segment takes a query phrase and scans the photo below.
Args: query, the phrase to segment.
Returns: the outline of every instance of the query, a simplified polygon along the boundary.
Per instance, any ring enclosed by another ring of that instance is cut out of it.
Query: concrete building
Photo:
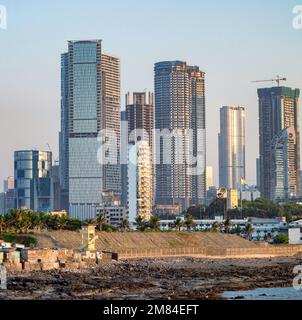
[[[155,141],[156,149],[155,153],[156,159],[156,204],[163,205],[179,205],[182,211],[193,205],[205,204],[206,194],[206,146],[205,142],[206,138],[205,131],[205,73],[201,71],[198,66],[190,66],[181,61],[167,61],[155,63],[155,128],[158,134]],[[165,136],[160,138],[159,130]],[[194,156],[198,163],[193,163]]]
[[[240,189],[241,182],[241,178],[245,178],[246,174],[245,163],[245,108],[241,107],[225,106],[220,109],[220,122],[219,145],[219,186],[228,189]]]
[[[23,151],[15,151],[14,156],[14,167],[15,189],[15,208],[32,210],[36,212],[49,212],[53,210],[53,201],[52,176],[52,153],[43,151],[31,150],[25,150]]]
[[[5,214],[10,210],[15,208],[15,203],[14,184],[14,177],[8,177],[8,179],[4,180],[3,187],[4,192],[0,194],[0,214]]]
[[[300,179],[299,175],[300,165],[300,143],[299,120],[299,102],[300,90],[286,87],[274,87],[270,88],[258,89],[259,103],[259,126],[260,148],[260,186],[261,196],[270,200],[275,200],[280,196],[285,198],[299,196],[300,192]],[[287,134],[286,129],[294,132],[294,142],[290,142],[288,146],[293,149],[288,153],[288,161],[284,160],[285,151],[284,138]],[[280,184],[281,180],[283,185],[288,185],[288,190],[281,194]],[[280,160],[283,152],[283,159],[281,164]],[[286,166],[286,162],[291,164]]]
[[[97,215],[103,215],[105,219],[106,224],[111,225],[115,227],[120,228],[124,220],[128,220],[128,213],[126,207],[115,205],[117,206],[113,206],[107,207],[109,206],[101,207],[97,208]]]
[[[107,193],[112,193],[120,194],[120,175],[119,154],[120,132],[120,72],[119,59],[102,53],[102,47],[101,40],[68,41],[68,52],[62,56],[62,127],[60,135],[60,144],[61,182],[63,191],[68,189],[69,215],[74,218],[87,219],[96,218],[96,208],[103,204],[103,196]],[[109,141],[116,152],[100,152],[100,148]]]
[[[260,198],[261,196],[260,192],[256,186],[245,186],[242,191],[242,200],[253,201]]]
[[[133,99],[132,104],[129,92],[126,96],[126,108],[125,117],[127,122],[128,134],[128,139],[127,144],[124,142],[124,147],[129,145],[129,150],[132,150],[134,144],[137,144],[137,157],[142,157],[142,159],[137,159],[136,161],[139,167],[133,177],[128,177],[128,170],[132,164],[128,163],[128,167],[126,173],[122,173],[124,180],[122,184],[123,186],[122,199],[126,198],[123,194],[127,193],[127,205],[134,202],[136,197],[137,203],[137,214],[147,219],[151,219],[153,203],[154,181],[153,150],[154,109],[153,94],[149,92],[148,101],[146,93],[135,92],[133,95]],[[128,185],[128,183],[136,183],[137,185],[136,193],[132,193],[133,187]],[[134,212],[129,215],[132,217]],[[129,160],[127,156],[127,162]]]
[[[133,145],[129,145],[128,179],[128,197],[129,219],[130,223],[134,223],[137,217],[140,217],[147,221],[149,221],[152,215],[153,207],[153,172],[152,151],[148,141],[142,141]]]
[[[227,209],[233,209],[238,208],[239,205],[238,200],[238,189],[229,189],[227,193]]]
[[[5,180],[4,181],[3,186],[3,190],[4,192],[8,192],[9,190],[13,190],[14,188],[14,177],[11,176],[9,177]]]

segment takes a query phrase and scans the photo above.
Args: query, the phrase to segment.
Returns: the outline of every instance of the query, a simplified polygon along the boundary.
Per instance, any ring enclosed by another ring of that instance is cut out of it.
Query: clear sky
[[[79,1],[71,0],[0,0],[0,5],[6,5],[8,13],[8,29],[0,31],[0,181],[13,173],[13,151],[19,149],[29,149],[34,148],[48,150],[47,143],[51,146],[55,159],[58,157],[58,133],[60,126],[60,54],[67,49],[66,40],[103,38],[103,51],[121,57],[122,75],[122,95],[127,91],[153,90],[153,63],[163,60],[184,60],[191,64],[198,65],[207,73],[207,102],[208,164],[214,166],[216,184],[217,182],[219,108],[224,105],[239,105],[247,107],[247,178],[250,183],[255,183],[255,160],[258,155],[258,119],[257,85],[250,82],[253,80],[271,78],[279,74],[288,78],[287,86],[302,88],[302,30],[298,31],[292,28],[293,7],[298,4],[302,4],[302,0],[194,0],[179,1],[155,0],[150,1],[134,0],[116,0],[112,1],[94,0]]]

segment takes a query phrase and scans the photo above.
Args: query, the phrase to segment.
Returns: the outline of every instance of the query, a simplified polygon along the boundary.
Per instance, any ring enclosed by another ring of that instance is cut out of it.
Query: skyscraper
[[[300,164],[300,143],[299,120],[299,100],[300,90],[286,87],[274,87],[272,88],[258,89],[259,103],[259,126],[260,148],[260,186],[261,196],[270,200],[275,200],[280,197],[280,183],[281,179],[285,188],[289,187],[282,196],[287,197],[298,196],[300,191],[300,180],[299,176]],[[287,152],[285,148],[291,148]]]
[[[297,175],[294,155],[297,143],[296,138],[295,129],[291,127],[281,131],[279,135],[275,136],[272,142],[272,184],[271,188],[272,192],[272,198],[275,200],[286,200],[299,195],[297,191]]]
[[[146,220],[149,220],[152,214],[153,204],[153,198],[154,182],[153,175],[154,171],[153,162],[153,138],[154,112],[153,93],[148,94],[149,99],[147,99],[146,93],[139,93],[137,92],[133,94],[133,103],[131,104],[130,94],[126,94],[126,111],[128,126],[129,145],[128,168],[127,184],[128,196],[129,214],[130,222],[133,222],[137,216],[139,216]]]
[[[59,134],[59,156],[60,160],[59,169],[59,174],[61,194],[60,204],[61,208],[67,211],[69,210],[69,54],[65,53],[61,55],[61,130]]]
[[[119,150],[120,128],[120,82],[119,59],[103,54],[101,40],[85,40],[83,41],[68,41],[68,52],[62,56],[62,127],[60,137],[60,154],[61,176],[63,187],[68,188],[69,200],[69,212],[70,216],[82,219],[96,218],[96,210],[103,202],[104,198],[110,194],[115,195],[120,192],[120,167],[118,161],[118,152],[111,159],[105,163],[104,155],[99,153],[102,144],[111,139],[116,139],[115,148]],[[106,133],[102,132],[106,129]]]
[[[220,122],[219,145],[219,186],[228,189],[239,189],[241,182],[241,178],[245,178],[246,173],[245,164],[245,109],[242,107],[225,106],[220,109]]]
[[[14,166],[15,188],[15,207],[18,209],[25,209],[32,210],[36,212],[42,212],[40,211],[48,212],[53,210],[53,201],[52,178],[51,180],[52,172],[52,153],[48,152],[32,150],[25,150],[23,151],[15,151],[14,156]]]
[[[197,205],[205,203],[205,190],[206,186],[205,169],[206,165],[205,134],[205,73],[201,71],[198,66],[190,66],[181,61],[169,61],[165,62],[160,62],[155,64],[155,129],[157,130],[156,147],[156,204],[161,205],[180,205],[181,209],[185,210],[191,205]],[[171,138],[166,137],[169,130]],[[163,136],[157,132],[162,131]],[[167,138],[170,144],[167,146]],[[196,163],[193,158],[197,159],[197,166]]]

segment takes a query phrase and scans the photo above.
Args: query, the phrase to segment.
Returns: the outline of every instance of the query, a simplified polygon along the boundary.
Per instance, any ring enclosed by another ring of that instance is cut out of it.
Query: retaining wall
[[[149,257],[155,258],[179,256],[188,256],[211,257],[241,257],[268,256],[292,256],[299,253],[302,253],[302,245],[291,246],[270,246],[250,248],[219,248],[213,247],[199,248],[193,247],[189,248],[161,249],[143,249],[141,250],[137,249],[119,250],[118,255],[119,259],[151,258]]]

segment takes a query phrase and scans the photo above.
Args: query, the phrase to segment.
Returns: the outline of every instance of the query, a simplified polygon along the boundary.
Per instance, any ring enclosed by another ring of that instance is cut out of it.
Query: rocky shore
[[[99,300],[116,299],[128,300],[139,299],[195,299],[202,300],[221,299],[221,293],[225,291],[234,291],[270,287],[291,287],[294,276],[293,271],[294,266],[302,264],[302,255],[293,257],[287,257],[255,259],[205,259],[183,258],[148,259],[125,261],[102,265],[88,270],[76,271],[41,271],[9,274],[8,283],[8,290],[0,291],[0,299],[10,300],[21,299],[56,300],[101,299]]]

